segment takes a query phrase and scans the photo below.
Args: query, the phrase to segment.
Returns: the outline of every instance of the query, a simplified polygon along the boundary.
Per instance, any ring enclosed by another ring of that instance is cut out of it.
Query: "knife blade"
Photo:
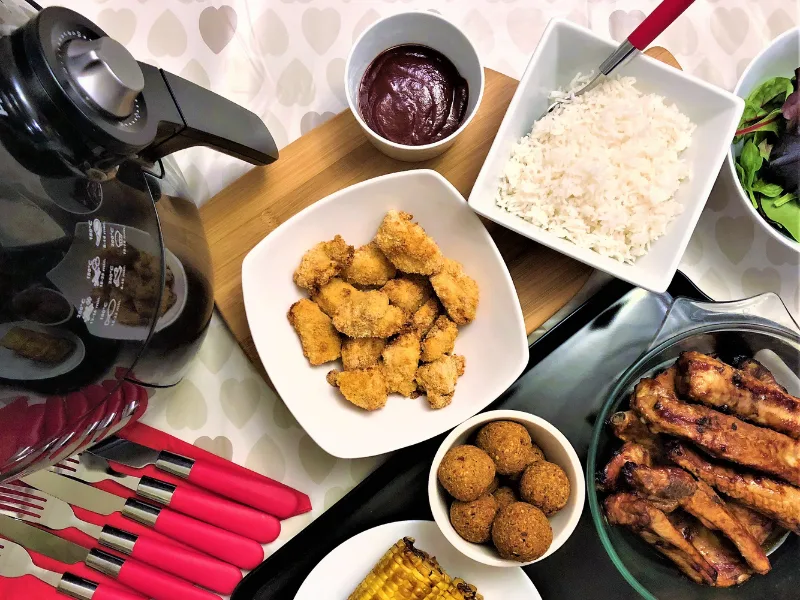
[[[264,544],[274,541],[281,532],[280,520],[273,516],[209,493],[186,486],[175,485],[149,476],[137,477],[124,474],[114,470],[106,459],[84,451],[79,455],[57,465],[49,467],[50,471],[88,483],[109,480],[117,482],[148,500],[154,501],[181,513]]]
[[[130,559],[123,559],[98,549],[89,549],[32,526],[0,514],[0,535],[20,544],[26,548],[67,564],[81,563],[118,581],[154,600],[173,600],[177,598],[186,598],[190,600],[220,600],[218,596],[194,586],[185,581],[168,575],[162,571],[142,564]]]
[[[242,579],[241,570],[232,565],[172,542],[165,542],[150,536],[140,536],[107,524],[102,526],[84,521],[76,516],[71,506],[66,502],[42,491],[14,483],[0,483],[0,512],[16,519],[42,525],[50,530],[60,530],[75,527],[104,546],[127,555],[136,560],[213,591],[229,595]],[[9,512],[8,508],[16,509]]]
[[[106,515],[117,512],[171,538],[243,569],[253,569],[264,560],[263,548],[257,542],[170,510],[142,502],[134,498],[126,499],[60,475],[46,471],[39,471],[22,478],[25,483],[72,504],[96,513]]]
[[[196,460],[166,451],[159,451],[115,436],[111,436],[88,450],[92,454],[134,468],[142,468],[151,464],[157,468],[178,477],[183,478],[198,486],[230,499],[283,519],[311,510],[310,502],[306,496],[258,474],[247,475],[206,461]]]

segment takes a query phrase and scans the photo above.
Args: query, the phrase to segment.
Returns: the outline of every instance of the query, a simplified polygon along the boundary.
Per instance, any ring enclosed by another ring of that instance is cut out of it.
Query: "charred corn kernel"
[[[452,579],[441,567],[435,558],[422,551],[414,548],[414,538],[403,538],[389,549],[353,593],[349,596],[348,600],[484,600],[475,587],[458,578]]]

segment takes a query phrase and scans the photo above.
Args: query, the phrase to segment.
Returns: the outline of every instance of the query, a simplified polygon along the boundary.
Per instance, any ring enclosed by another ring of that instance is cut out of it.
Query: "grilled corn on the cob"
[[[398,541],[381,559],[353,593],[349,596],[348,600],[484,600],[475,587],[458,578],[453,579],[443,570],[434,557],[414,547],[414,539],[406,537]]]

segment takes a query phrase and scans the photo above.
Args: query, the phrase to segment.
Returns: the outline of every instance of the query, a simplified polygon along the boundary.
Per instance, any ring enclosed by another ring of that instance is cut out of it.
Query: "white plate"
[[[726,154],[744,106],[741,98],[646,56],[638,56],[614,73],[636,77],[636,88],[645,92],[659,94],[675,105],[697,125],[690,146],[682,155],[691,167],[691,176],[680,185],[674,198],[684,206],[684,211],[671,222],[665,234],[653,243],[648,253],[631,265],[620,262],[556,236],[497,206],[495,200],[500,179],[514,144],[531,130],[533,123],[543,115],[549,103],[548,94],[553,90],[566,87],[577,72],[589,73],[617,47],[617,43],[597,36],[589,30],[560,19],[552,19],[548,25],[530,60],[469,197],[469,204],[480,214],[514,231],[575,259],[633,284],[658,293],[664,292],[672,279],[709,195]]]
[[[433,521],[402,521],[382,525],[356,535],[339,546],[324,558],[309,575],[295,596],[295,600],[345,600],[356,588],[390,547],[403,537],[415,537],[415,547],[434,556],[451,577],[459,577],[476,587],[486,600],[542,600],[540,595],[531,581],[521,568],[499,569],[480,564],[464,556],[448,543]]]
[[[244,304],[251,333],[262,362],[274,386],[299,423],[324,450],[337,457],[352,458],[376,455],[421,442],[448,430],[485,408],[516,380],[528,361],[527,337],[519,302],[509,272],[488,232],[455,188],[438,173],[428,170],[415,170],[380,177],[349,187],[310,206],[274,230],[245,257],[242,270]],[[339,234],[350,244],[358,246],[371,241],[387,211],[393,208],[411,213],[439,245],[445,255],[463,263],[465,271],[479,283],[481,295],[476,318],[471,324],[461,327],[454,351],[466,357],[466,374],[459,379],[452,404],[442,410],[432,411],[423,397],[412,400],[393,394],[384,408],[370,413],[352,405],[325,381],[326,372],[341,365],[337,361],[313,368],[303,356],[298,337],[285,316],[291,305],[305,295],[291,280],[303,253],[317,243]]]
[[[29,381],[49,379],[65,374],[79,366],[85,356],[85,347],[80,338],[71,332],[65,330],[50,328],[31,321],[19,321],[0,324],[0,339],[15,326],[68,339],[75,344],[74,350],[61,362],[54,364],[44,363],[25,358],[4,347],[0,347],[0,377],[16,380],[25,380]]]

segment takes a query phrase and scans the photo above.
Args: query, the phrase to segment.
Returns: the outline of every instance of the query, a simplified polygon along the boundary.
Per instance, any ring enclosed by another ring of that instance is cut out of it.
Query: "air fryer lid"
[[[277,147],[261,119],[249,111],[199,86],[150,65],[137,62],[124,47],[87,19],[68,9],[50,6],[10,35],[10,49],[0,48],[0,61],[14,72],[17,85],[24,86],[24,103],[44,117],[63,146],[61,154],[76,171],[98,180],[106,179],[125,158],[139,156],[149,162],[190,146],[204,145],[255,164],[266,164],[277,159]]]

